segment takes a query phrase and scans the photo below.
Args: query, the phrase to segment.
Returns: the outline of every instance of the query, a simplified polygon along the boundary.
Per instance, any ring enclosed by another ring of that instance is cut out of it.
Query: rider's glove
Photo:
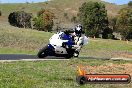
[[[62,45],[63,48],[68,48],[66,49],[73,47],[71,46],[70,46],[66,43],[68,42],[63,42]]]

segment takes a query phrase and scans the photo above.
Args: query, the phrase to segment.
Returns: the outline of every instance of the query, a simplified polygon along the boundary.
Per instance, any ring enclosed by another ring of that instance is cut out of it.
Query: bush
[[[33,26],[38,30],[42,31],[46,31],[44,26],[44,22],[41,16],[37,17],[33,19],[34,23],[34,25]]]
[[[34,24],[33,23],[34,28],[40,31],[52,31],[53,23],[54,14],[51,12],[47,10],[42,9],[42,10],[38,12],[37,17],[36,16],[33,20]]]
[[[31,21],[32,15],[29,13],[27,13],[23,11],[18,11],[16,12],[10,13],[8,17],[8,21],[10,24],[10,25],[21,28],[31,28]]]

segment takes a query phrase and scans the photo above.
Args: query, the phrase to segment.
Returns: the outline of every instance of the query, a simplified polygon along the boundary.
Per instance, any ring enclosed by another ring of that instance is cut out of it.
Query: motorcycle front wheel
[[[48,46],[48,45],[39,50],[38,54],[36,55],[40,58],[43,58],[47,56]]]

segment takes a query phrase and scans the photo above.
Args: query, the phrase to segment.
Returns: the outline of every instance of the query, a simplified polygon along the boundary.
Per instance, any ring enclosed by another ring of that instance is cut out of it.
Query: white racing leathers
[[[73,46],[75,47],[76,51],[80,52],[81,49],[84,44],[85,46],[88,42],[88,38],[84,35],[86,34],[81,34],[81,36],[78,36],[74,35],[75,46],[74,44]]]

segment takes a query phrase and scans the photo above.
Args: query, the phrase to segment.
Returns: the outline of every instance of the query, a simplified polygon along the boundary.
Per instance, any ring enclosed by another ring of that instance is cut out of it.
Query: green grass
[[[0,25],[0,53],[3,54],[36,54],[40,48],[44,46],[49,42],[49,38],[53,35],[53,33],[43,32],[30,29],[25,29],[13,27],[6,24],[2,24],[4,25]],[[83,47],[80,55],[82,56],[95,57],[107,58],[116,57],[119,55],[117,54],[126,53],[131,53],[132,51],[132,42],[129,42],[127,45],[126,41],[114,40],[96,39],[91,39],[90,37],[89,42],[90,43]]]
[[[72,59],[68,61],[44,61],[26,62],[6,62],[0,63],[0,88],[77,88],[78,86],[76,82],[77,70],[77,66],[79,65],[90,66],[94,67],[95,66],[99,66],[108,65],[112,63],[116,64],[118,65],[128,63],[132,63],[127,61],[122,61],[122,63],[110,61],[108,60],[104,61],[102,60],[98,60],[76,59]],[[130,88],[131,85],[132,87],[132,83],[128,84],[89,84],[78,87],[80,88]],[[119,70],[119,68],[113,68],[114,71]]]
[[[120,57],[120,54],[127,53],[132,53],[132,49],[131,45],[132,47],[132,42],[128,42],[128,45],[126,41],[114,40],[97,39],[90,39],[89,44],[87,46],[83,47],[81,54],[85,56],[89,56],[93,57],[91,56],[100,57],[108,58],[115,57]]]
[[[34,52],[36,51],[31,51],[19,49],[9,48],[0,48],[0,54],[36,54],[37,52],[38,51]]]
[[[47,44],[49,39],[52,35],[54,33],[49,33],[37,31],[36,30],[26,29],[17,28],[9,26],[8,25],[4,27],[3,25],[1,26],[0,24],[0,46],[1,50],[0,48],[0,53],[6,53],[4,54],[13,53],[21,54],[19,53],[35,54],[37,53],[39,49]]]

